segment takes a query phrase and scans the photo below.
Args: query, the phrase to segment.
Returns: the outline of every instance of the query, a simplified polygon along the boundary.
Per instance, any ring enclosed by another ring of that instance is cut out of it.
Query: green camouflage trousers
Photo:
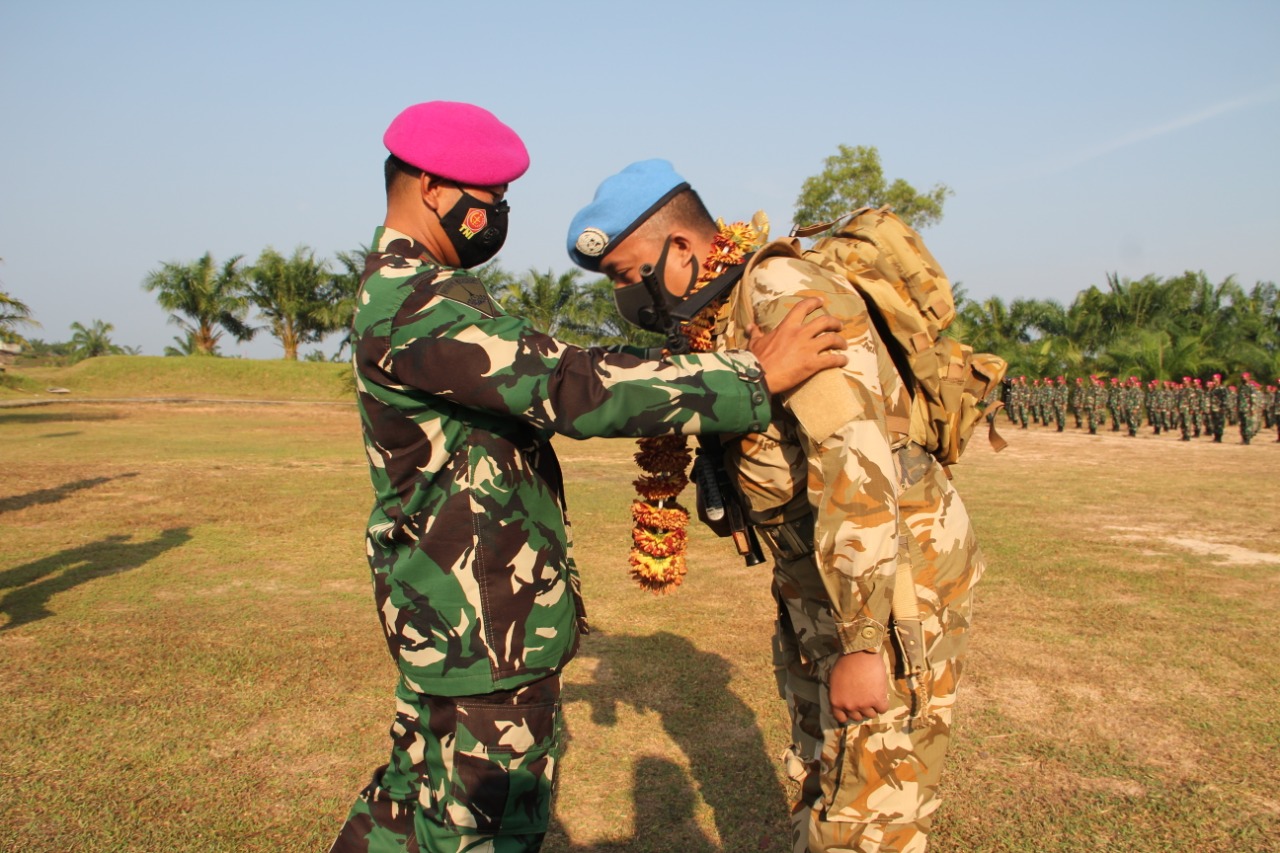
[[[793,743],[783,756],[787,774],[801,787],[792,811],[793,853],[893,853],[925,851],[931,819],[940,802],[936,792],[950,740],[953,707],[964,658],[974,588],[984,568],[966,511],[939,465],[933,465],[925,477],[900,496],[901,533],[911,545],[913,573],[924,628],[928,663],[927,704],[919,718],[912,720],[912,691],[905,677],[891,679],[888,711],[862,724],[839,725],[831,715],[826,680],[836,657],[835,624],[813,555],[790,559],[775,553],[774,594],[779,608],[773,658],[779,689],[791,713]],[[898,647],[889,639],[881,651],[888,672],[902,674]]]
[[[514,690],[469,697],[422,696],[400,684],[396,690],[397,712],[390,731],[392,744],[389,764],[379,768],[354,805],[330,853],[521,853],[539,850],[548,825],[555,770],[562,748],[559,673]]]

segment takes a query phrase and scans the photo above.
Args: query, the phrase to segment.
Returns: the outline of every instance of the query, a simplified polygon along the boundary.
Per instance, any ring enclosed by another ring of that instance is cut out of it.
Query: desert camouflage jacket
[[[567,345],[502,312],[475,276],[435,263],[422,245],[391,229],[376,230],[354,317],[354,363],[359,408],[375,498],[366,539],[378,610],[390,650],[408,686],[420,692],[463,696],[511,688],[559,669],[574,653],[582,615],[559,468],[549,441],[554,432],[575,438],[760,430],[770,419],[769,399],[757,361],[747,352],[675,357],[661,361]]]
[[[816,561],[829,596],[839,636],[837,647],[846,652],[878,647],[889,623],[899,544],[898,470],[894,451],[906,444],[911,399],[875,329],[862,297],[846,283],[801,257],[794,241],[778,240],[758,252],[721,316],[716,346],[739,347],[744,327],[753,319],[765,330],[775,327],[796,302],[811,295],[825,299],[825,312],[843,320],[849,362],[839,371],[826,371],[775,403],[775,418],[764,431],[745,435],[725,448],[754,520],[765,524],[801,513],[812,514]]]

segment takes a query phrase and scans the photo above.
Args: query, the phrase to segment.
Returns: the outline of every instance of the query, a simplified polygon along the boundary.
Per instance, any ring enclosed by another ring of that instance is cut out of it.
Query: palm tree
[[[11,343],[25,343],[24,338],[15,330],[18,325],[40,326],[40,324],[31,318],[30,308],[24,303],[0,290],[0,342]]]
[[[614,295],[615,286],[611,280],[601,277],[580,287],[571,328],[565,332],[565,339],[582,345],[647,349],[661,348],[665,343],[665,337],[642,329],[624,320],[618,312]]]
[[[189,333],[184,336],[173,336],[174,344],[165,347],[162,354],[167,357],[184,357],[196,355],[210,355],[217,356],[221,355],[216,346],[211,351],[201,352],[196,346],[194,333]]]
[[[71,323],[70,327],[73,333],[70,343],[72,356],[76,360],[115,354],[132,354],[129,350],[113,343],[110,338],[110,334],[114,329],[113,325],[100,320],[95,320],[87,327],[78,322]]]
[[[573,311],[579,295],[577,284],[580,273],[576,268],[557,276],[549,269],[545,274],[531,268],[526,277],[505,289],[498,300],[504,311],[527,319],[539,330],[554,336],[564,327],[573,323]]]
[[[323,307],[319,311],[319,320],[331,330],[344,332],[334,359],[341,360],[345,352],[353,343],[353,321],[357,298],[363,274],[366,256],[372,251],[371,247],[362,246],[353,251],[340,251],[336,253],[336,259],[341,267],[340,271],[332,273],[322,292]]]
[[[268,321],[271,334],[281,342],[286,360],[297,360],[299,345],[319,342],[325,334],[335,329],[335,316],[328,297],[332,276],[325,261],[317,261],[312,250],[300,245],[288,259],[271,248],[265,249],[248,272],[249,285],[248,299]]]
[[[190,263],[163,263],[160,269],[149,273],[143,283],[144,290],[158,292],[157,300],[161,307],[171,312],[168,320],[182,329],[190,343],[190,354],[216,355],[218,343],[224,331],[229,332],[239,341],[250,339],[255,331],[244,323],[249,305],[245,292],[245,274],[239,265],[243,257],[237,254],[217,269],[210,252]]]

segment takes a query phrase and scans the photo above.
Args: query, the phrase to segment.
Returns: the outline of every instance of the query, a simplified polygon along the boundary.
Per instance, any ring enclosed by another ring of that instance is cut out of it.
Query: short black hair
[[[716,232],[716,223],[696,191],[690,188],[679,193],[657,211],[641,226],[644,230],[662,234],[666,234],[676,227],[688,227],[704,234]]]
[[[396,180],[402,178],[415,179],[422,174],[422,170],[407,163],[391,153],[384,162],[384,178],[386,191],[389,195]]]

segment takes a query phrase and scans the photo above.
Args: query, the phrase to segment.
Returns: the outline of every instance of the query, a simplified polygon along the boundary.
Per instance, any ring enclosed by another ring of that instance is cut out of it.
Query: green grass
[[[61,404],[0,410],[0,851],[316,851],[326,847],[374,765],[385,762],[394,672],[376,625],[360,536],[371,498],[354,407],[341,405]],[[981,586],[934,851],[1273,850],[1280,820],[1280,649],[1270,632],[1280,608],[1280,447],[1013,431],[1007,452],[995,456],[976,443],[955,471],[979,530],[988,573]],[[559,442],[592,632],[568,670],[564,689],[570,744],[547,848],[550,852],[783,851],[789,793],[776,760],[787,740],[785,710],[774,696],[768,567],[745,568],[720,541],[696,531],[685,586],[662,598],[635,589],[627,573],[630,441]],[[112,358],[55,381],[98,399],[143,396],[133,385],[173,383],[154,396],[257,399],[194,359]],[[321,396],[334,365],[243,363],[279,389],[295,378],[286,400]],[[162,371],[195,370],[197,389]]]
[[[86,360],[67,367],[9,368],[10,384],[0,385],[0,402],[56,400],[66,397],[77,399],[117,399],[160,398],[319,401],[347,400],[351,399],[350,366],[346,364],[228,358],[129,356],[106,356]],[[50,388],[65,388],[68,394],[51,394]]]

